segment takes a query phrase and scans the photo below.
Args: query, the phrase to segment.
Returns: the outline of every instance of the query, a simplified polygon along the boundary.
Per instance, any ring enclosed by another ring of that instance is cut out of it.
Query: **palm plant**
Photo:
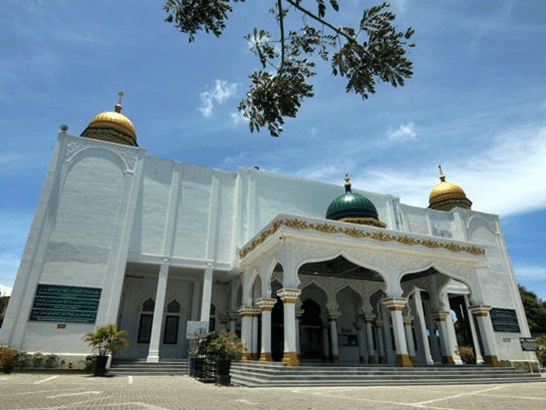
[[[125,339],[129,336],[127,330],[118,330],[117,325],[115,324],[106,324],[108,325],[98,326],[95,332],[89,332],[83,336],[83,340],[87,342],[92,348],[98,352],[98,356],[108,356],[120,350],[122,346],[129,346],[129,342]]]

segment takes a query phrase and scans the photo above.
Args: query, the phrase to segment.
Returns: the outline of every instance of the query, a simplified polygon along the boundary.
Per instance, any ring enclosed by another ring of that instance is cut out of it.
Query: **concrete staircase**
[[[148,363],[143,359],[114,359],[108,374],[121,376],[126,375],[144,375],[148,376],[157,375],[188,375],[189,369],[189,361],[186,359],[169,359],[161,360],[157,363]]]
[[[481,366],[432,366],[407,368],[376,366],[343,367],[339,366],[314,366],[287,367],[281,363],[268,363],[248,361],[244,362],[233,362],[231,369],[231,384],[249,387],[298,387],[321,386],[352,386],[437,385],[460,384],[489,384],[535,382],[546,381],[537,373],[530,373],[510,368],[496,368]]]

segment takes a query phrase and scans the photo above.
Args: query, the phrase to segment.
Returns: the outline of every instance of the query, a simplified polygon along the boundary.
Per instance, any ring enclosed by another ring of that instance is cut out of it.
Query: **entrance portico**
[[[438,323],[442,360],[447,364],[453,363],[453,345],[448,326],[453,326],[451,321],[446,320],[447,311],[442,310],[442,293],[450,279],[454,279],[467,285],[474,305],[484,304],[476,282],[476,267],[483,261],[484,249],[472,243],[437,238],[433,240],[415,235],[366,226],[291,215],[278,215],[252,238],[239,252],[243,289],[243,307],[261,306],[263,299],[272,301],[271,284],[274,277],[283,282],[278,294],[284,306],[284,345],[283,362],[292,366],[299,366],[295,308],[300,292],[312,284],[323,290],[326,298],[319,310],[324,323],[329,323],[323,346],[329,346],[329,355],[324,360],[345,361],[352,356],[351,346],[355,345],[356,363],[360,362],[365,343],[369,363],[374,363],[377,350],[378,362],[392,356],[392,365],[410,367],[416,359],[411,358],[417,349],[427,364],[431,364],[425,313],[419,300],[421,289],[426,289],[427,294],[433,295],[435,312],[428,312],[429,319],[433,314]],[[354,322],[354,329],[350,329],[346,321],[342,328],[338,328],[337,323],[346,312],[340,311],[337,298],[341,289],[349,287],[360,296],[361,301]],[[420,324],[416,327],[420,334],[415,340],[414,333],[404,316],[411,316]],[[255,335],[245,330],[242,334],[243,343],[252,347]],[[261,284],[260,298],[252,298],[252,288],[258,276]],[[261,357],[269,358],[268,342],[262,339]],[[495,357],[495,347],[486,342],[488,355]],[[267,338],[268,330],[262,327],[262,338]],[[365,319],[364,326],[358,324],[362,314]],[[357,334],[365,329],[365,337]],[[376,324],[384,322],[384,329]],[[282,279],[277,272],[279,268],[282,272]],[[374,304],[373,300],[381,301],[379,305]],[[375,316],[375,329],[371,319]],[[344,348],[345,356],[339,354]],[[268,321],[262,318],[262,325]]]

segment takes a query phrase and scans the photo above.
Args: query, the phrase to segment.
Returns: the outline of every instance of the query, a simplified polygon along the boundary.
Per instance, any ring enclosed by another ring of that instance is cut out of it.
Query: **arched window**
[[[165,322],[163,338],[163,344],[177,344],[178,340],[179,321],[181,305],[175,300],[174,300],[167,305],[167,313],[165,317]]]
[[[153,319],[153,314],[155,307],[155,302],[150,296],[142,305],[142,312],[140,316],[139,328],[138,333],[137,343],[150,343],[152,327]]]

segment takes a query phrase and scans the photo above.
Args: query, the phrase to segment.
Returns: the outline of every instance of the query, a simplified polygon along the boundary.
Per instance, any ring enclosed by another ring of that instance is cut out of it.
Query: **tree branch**
[[[285,41],[284,28],[284,19],[282,5],[282,0],[277,0],[277,6],[279,10],[278,12],[279,18],[280,32],[281,36],[280,40],[281,44],[281,60],[280,64],[281,68],[284,63],[285,59],[285,54],[284,45]]]
[[[318,16],[312,13],[308,10],[302,7],[298,4],[292,0],[286,0],[289,4],[293,6],[300,11],[326,26],[335,32],[343,36],[349,40],[350,41],[355,41],[355,39],[336,27],[324,20]]]

